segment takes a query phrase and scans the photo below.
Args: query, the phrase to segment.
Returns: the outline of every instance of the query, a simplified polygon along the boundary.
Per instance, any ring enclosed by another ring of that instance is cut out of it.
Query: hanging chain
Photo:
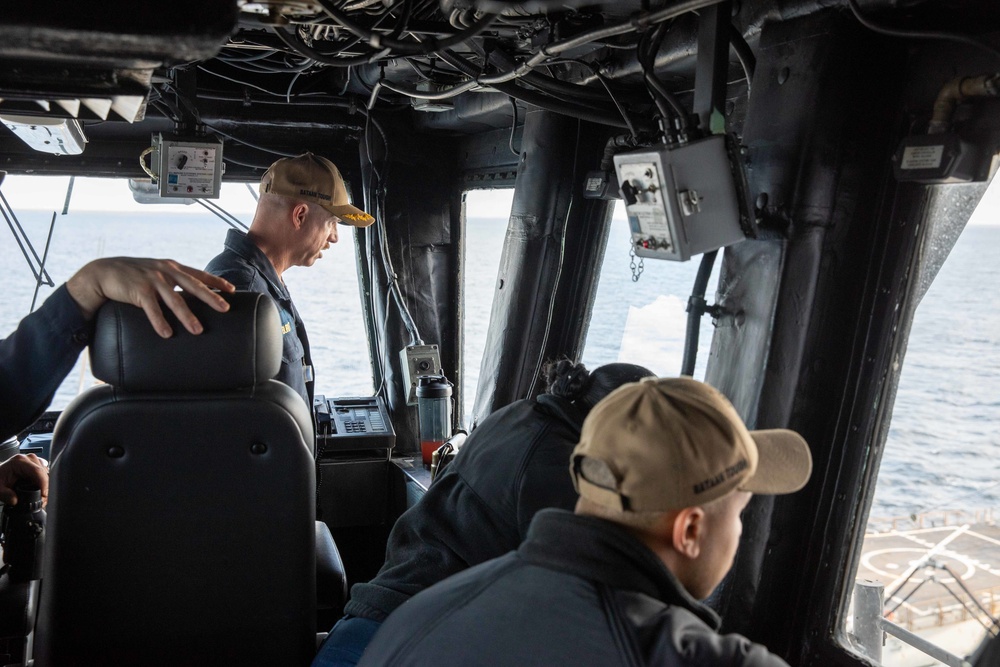
[[[629,257],[630,255],[630,267],[632,274],[632,281],[637,282],[644,269],[643,257],[639,257],[638,265],[636,262],[635,245],[630,243]]]

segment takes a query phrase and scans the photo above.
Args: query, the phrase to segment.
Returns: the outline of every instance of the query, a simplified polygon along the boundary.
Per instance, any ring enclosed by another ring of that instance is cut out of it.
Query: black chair
[[[283,665],[308,664],[315,652],[316,570],[315,476],[312,415],[296,392],[272,378],[279,368],[282,347],[279,317],[274,303],[265,295],[247,292],[230,295],[231,310],[223,315],[188,297],[188,302],[205,327],[203,335],[192,336],[173,320],[174,337],[161,340],[138,308],[109,302],[99,313],[90,355],[94,376],[108,383],[84,392],[65,410],[55,429],[44,567],[34,645],[34,665],[196,665],[200,664]]]

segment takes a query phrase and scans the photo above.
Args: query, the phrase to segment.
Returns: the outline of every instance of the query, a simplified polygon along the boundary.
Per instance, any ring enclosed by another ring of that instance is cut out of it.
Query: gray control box
[[[629,221],[634,250],[637,256],[681,261],[685,261],[698,254],[711,251],[743,240],[745,236],[740,224],[740,213],[736,190],[723,135],[716,135],[681,146],[615,155],[614,162]]]
[[[157,179],[160,197],[195,198],[218,198],[220,195],[223,166],[222,144],[218,142],[206,142],[171,140],[159,134],[153,136],[153,149],[152,164],[157,171]]]
[[[400,350],[400,362],[403,374],[404,385],[408,387],[407,394],[407,405],[416,405],[416,397],[417,377],[428,375],[443,375],[443,370],[441,366],[439,350],[437,345],[414,345]]]

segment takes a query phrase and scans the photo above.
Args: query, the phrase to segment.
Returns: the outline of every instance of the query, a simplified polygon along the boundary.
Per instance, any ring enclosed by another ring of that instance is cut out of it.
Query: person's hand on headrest
[[[174,288],[179,286],[219,312],[226,312],[229,308],[228,302],[212,289],[233,293],[235,287],[224,279],[170,260],[117,257],[92,261],[79,270],[67,283],[69,294],[79,306],[86,320],[92,319],[101,305],[110,300],[131,304],[142,308],[156,332],[164,338],[169,338],[173,332],[161,310],[161,301],[170,309],[189,332],[196,335],[203,331],[201,324]]]
[[[9,505],[16,505],[18,500],[13,488],[16,483],[23,480],[33,483],[40,489],[42,498],[43,506],[47,503],[48,487],[48,470],[44,461],[33,454],[18,454],[0,464],[0,502]]]

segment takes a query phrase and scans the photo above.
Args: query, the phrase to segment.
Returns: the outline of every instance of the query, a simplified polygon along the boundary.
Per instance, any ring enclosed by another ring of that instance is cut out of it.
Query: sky
[[[98,211],[200,213],[205,210],[198,205],[169,204],[163,205],[139,204],[134,201],[124,179],[76,178],[70,206],[70,211]],[[3,182],[0,189],[14,210],[62,210],[70,177],[22,176],[9,174]],[[472,218],[505,217],[509,213],[513,191],[509,189],[477,190],[467,198],[467,215]],[[249,223],[256,201],[244,184],[224,183],[221,196],[216,202],[226,210]],[[1000,179],[995,177],[970,221],[969,225],[1000,225]],[[620,203],[616,210],[616,218],[624,219]]]

